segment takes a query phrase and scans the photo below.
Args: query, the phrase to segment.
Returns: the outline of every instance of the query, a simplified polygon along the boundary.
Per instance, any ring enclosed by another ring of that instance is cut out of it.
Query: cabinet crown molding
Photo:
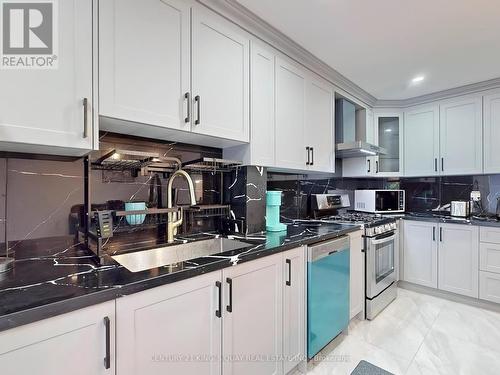
[[[336,91],[350,99],[371,107],[383,107],[404,108],[449,98],[488,90],[500,87],[500,77],[415,97],[398,100],[386,100],[377,98],[347,78],[303,47],[246,8],[235,0],[195,0],[199,3],[209,8],[235,23],[257,38],[263,41],[328,80],[336,86]]]

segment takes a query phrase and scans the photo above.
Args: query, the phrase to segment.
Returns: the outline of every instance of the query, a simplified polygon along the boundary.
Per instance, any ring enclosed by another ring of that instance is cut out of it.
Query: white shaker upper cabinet
[[[342,177],[378,177],[378,171],[377,167],[379,162],[379,157],[377,154],[376,156],[345,158],[342,159]]]
[[[496,90],[483,97],[484,103],[484,173],[500,173],[500,152],[498,152],[498,146],[500,138],[500,91]]]
[[[80,156],[85,154],[92,149],[94,136],[97,132],[93,119],[93,98],[92,94],[93,82],[93,17],[92,0],[66,0],[58,2],[58,24],[54,38],[58,38],[58,67],[54,69],[0,69],[0,80],[2,88],[0,92],[0,151],[8,151]]]
[[[257,43],[252,43],[251,104],[251,165],[275,166],[275,109],[274,105],[275,91],[275,54],[261,47]]]
[[[307,79],[307,73],[296,65],[281,58],[276,58],[276,165],[282,168],[289,168],[293,169],[304,170],[308,168],[308,153],[305,146],[304,137],[305,109],[305,91]]]
[[[439,174],[439,107],[437,105],[423,107],[411,108],[405,111],[404,118],[404,174],[411,177],[422,176],[431,176]]]
[[[482,173],[483,126],[482,121],[482,96],[468,96],[453,99],[440,103],[440,150],[441,156],[440,165],[441,175],[447,175],[479,174]]]
[[[190,124],[187,112],[188,100],[186,96],[190,89],[190,4],[182,0],[100,0],[99,5],[99,66],[100,114],[104,116],[173,129],[190,130]]]
[[[310,147],[309,170],[321,172],[334,172],[334,122],[334,92],[333,88],[329,83],[318,77],[311,75],[307,82],[306,91],[306,107],[305,126],[304,130],[306,146]]]
[[[366,142],[371,143],[375,143],[375,132],[374,115],[374,111],[371,109],[367,108],[366,111],[365,124],[364,122],[365,134]]]
[[[213,13],[201,7],[197,7],[193,9],[192,26],[192,59],[193,131],[202,134],[245,142],[249,142],[249,37],[245,32]]]

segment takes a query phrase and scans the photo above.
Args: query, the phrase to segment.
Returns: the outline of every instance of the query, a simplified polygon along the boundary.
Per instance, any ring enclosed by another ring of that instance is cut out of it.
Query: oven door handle
[[[374,245],[380,244],[382,243],[389,242],[395,239],[396,238],[396,234],[392,234],[391,236],[385,237],[381,239],[377,240],[376,239],[372,240],[371,239],[371,244]]]

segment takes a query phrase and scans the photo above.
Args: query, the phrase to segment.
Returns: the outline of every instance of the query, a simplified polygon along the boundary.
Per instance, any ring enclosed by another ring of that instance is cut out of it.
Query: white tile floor
[[[325,348],[327,357],[309,370],[308,374],[318,375],[335,374],[348,375],[356,366],[363,359],[397,375],[433,375],[437,374],[464,375],[500,375],[500,314],[486,310],[398,288],[398,298],[372,321],[352,321],[346,336],[331,345],[334,349]]]

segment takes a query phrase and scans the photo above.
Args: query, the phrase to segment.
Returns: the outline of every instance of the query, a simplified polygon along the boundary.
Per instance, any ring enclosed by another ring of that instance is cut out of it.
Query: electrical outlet
[[[481,192],[479,191],[472,191],[470,195],[470,199],[474,202],[478,202],[481,201]]]

